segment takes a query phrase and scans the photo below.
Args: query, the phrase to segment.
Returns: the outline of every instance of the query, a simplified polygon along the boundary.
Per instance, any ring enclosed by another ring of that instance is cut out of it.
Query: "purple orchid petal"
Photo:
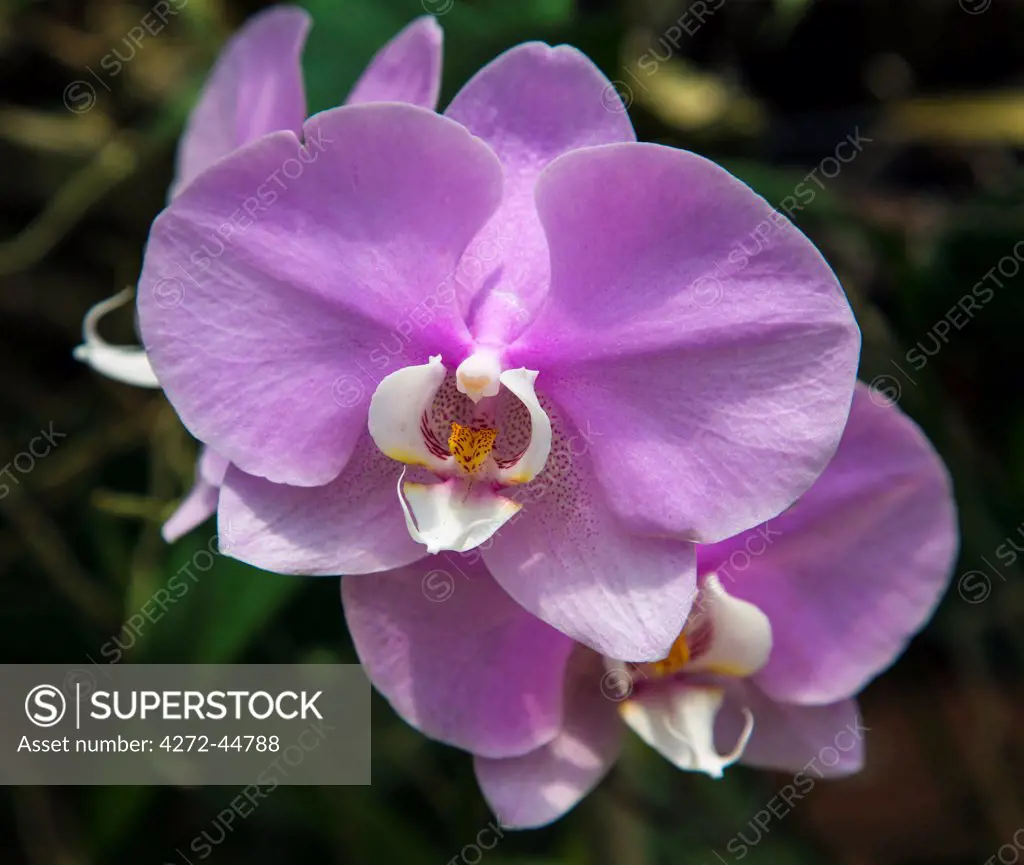
[[[473,332],[478,341],[504,344],[522,330],[543,299],[549,283],[549,265],[545,238],[534,203],[533,188],[540,173],[554,158],[582,146],[636,140],[632,126],[610,82],[584,54],[569,46],[552,47],[534,42],[515,46],[484,67],[460,90],[445,113],[485,141],[497,153],[505,170],[506,184],[501,208],[469,247],[469,254],[460,267],[460,283],[468,285],[467,295],[474,295]]]
[[[228,461],[223,458],[207,447],[203,447],[197,460],[194,486],[181,502],[175,511],[162,527],[162,536],[167,543],[172,543],[203,523],[216,512],[220,488],[229,465]]]
[[[699,549],[701,573],[715,570],[729,592],[758,606],[771,620],[774,644],[768,664],[753,678],[768,695],[781,701],[811,704],[831,703],[856,693],[900,654],[910,637],[928,620],[947,584],[958,548],[956,517],[947,470],[919,428],[899,410],[862,385],[857,390],[847,428],[835,458],[809,492],[787,512],[763,526],[720,544]]]
[[[433,110],[437,105],[441,85],[443,32],[433,16],[422,16],[404,28],[377,53],[354,86],[345,104],[351,105],[375,102],[405,102]]]
[[[191,114],[179,146],[175,182],[170,195],[175,195],[205,169],[237,148],[270,132],[286,129],[301,135],[306,108],[301,62],[301,54],[311,23],[310,14],[297,7],[282,6],[272,8],[253,17],[229,41],[221,53]]]
[[[365,432],[340,476],[326,485],[311,488],[276,484],[231,468],[224,483],[218,515],[222,545],[233,557],[268,571],[315,576],[372,573],[409,564],[423,557],[426,551],[409,536],[396,501],[395,485],[403,467],[383,455]]]
[[[578,150],[553,161],[537,184],[537,203],[552,257],[551,291],[540,317],[507,353],[506,363],[541,370],[538,385],[581,425],[588,423],[603,433],[593,446],[594,462],[612,508],[636,531],[706,543],[726,538],[778,514],[811,485],[836,448],[850,404],[859,352],[859,332],[836,279],[816,249],[794,226],[725,170],[694,154],[650,144],[620,144]]]
[[[504,759],[475,758],[474,765],[480,787],[491,808],[503,825],[516,828],[533,828],[547,824],[566,814],[598,784],[618,757],[621,747],[623,726],[616,710],[617,704],[602,694],[601,683],[606,673],[600,657],[580,647],[573,654],[566,674],[564,718],[561,730],[551,742],[522,756]]]
[[[208,447],[204,446],[200,450],[197,465],[197,469],[200,477],[209,484],[219,487],[224,481],[226,473],[230,465],[229,461]]]
[[[849,699],[821,706],[799,706],[775,702],[751,683],[738,681],[730,683],[723,706],[717,717],[715,740],[719,748],[728,748],[735,742],[745,722],[741,709],[747,708],[754,717],[754,728],[740,762],[754,767],[790,771],[803,770],[805,777],[800,792],[806,792],[817,777],[850,775],[861,770],[864,759],[864,734],[867,728],[862,727],[857,704]]]
[[[572,642],[520,608],[506,595],[482,566],[457,556],[433,556],[408,567],[370,576],[345,577],[342,581],[342,597],[348,626],[361,661],[374,685],[407,722],[434,738],[486,757],[515,757],[550,742],[562,726],[563,684]]]
[[[174,542],[203,523],[217,511],[220,490],[199,478],[188,494],[183,498],[174,512],[164,523],[161,533],[164,540],[168,543]]]
[[[694,546],[666,539],[647,538],[629,533],[605,504],[588,450],[594,445],[583,433],[566,426],[550,406],[544,405],[553,421],[553,440],[546,468],[535,481],[522,487],[513,497],[523,505],[521,512],[502,527],[481,553],[495,579],[525,608],[568,635],[608,657],[630,661],[656,660],[665,657],[681,630],[690,609],[696,586]]]
[[[382,346],[401,338],[409,354],[424,362],[430,349],[452,357],[469,340],[465,325],[452,305],[425,303],[443,293],[463,249],[499,203],[501,167],[487,147],[455,123],[420,108],[392,103],[339,108],[317,115],[305,125],[305,147],[288,131],[268,135],[227,157],[198,178],[155,220],[140,281],[139,310],[142,335],[155,372],[189,430],[244,471],[280,483],[314,487],[337,477],[366,427],[367,405],[379,360],[389,363]]]

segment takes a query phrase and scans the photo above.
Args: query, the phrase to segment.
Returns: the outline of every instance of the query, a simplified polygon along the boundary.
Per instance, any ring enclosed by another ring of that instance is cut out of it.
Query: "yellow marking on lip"
[[[448,443],[451,454],[467,473],[472,474],[478,471],[486,461],[492,450],[497,436],[498,431],[493,428],[475,428],[466,426],[453,422],[451,426],[452,430]]]
[[[417,466],[428,467],[423,459],[418,455],[411,451],[405,451],[398,449],[391,449],[383,452],[388,457],[399,462],[412,466]]]
[[[690,650],[685,636],[682,632],[677,638],[670,649],[668,655],[662,660],[647,663],[643,666],[654,676],[658,677],[670,675],[680,671],[690,660]]]

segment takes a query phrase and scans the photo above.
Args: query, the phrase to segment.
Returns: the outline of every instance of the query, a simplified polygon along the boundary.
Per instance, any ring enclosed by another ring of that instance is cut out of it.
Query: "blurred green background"
[[[374,51],[415,15],[437,11],[446,37],[444,104],[480,64],[524,38],[576,44],[617,81],[641,138],[691,149],[720,161],[776,205],[795,193],[804,206],[793,217],[824,251],[849,293],[866,337],[861,377],[892,397],[926,429],[955,474],[963,535],[961,562],[935,619],[898,663],[863,694],[869,760],[863,774],[841,782],[823,782],[760,834],[750,821],[791,777],[733,768],[721,782],[679,773],[636,741],[602,787],[561,823],[533,833],[507,832],[490,851],[469,849],[490,818],[465,755],[423,739],[397,719],[380,698],[374,703],[373,786],[368,788],[279,788],[214,847],[207,860],[219,864],[476,862],[635,865],[733,863],[1015,863],[1024,853],[1012,840],[1024,823],[1024,587],[1007,543],[1024,544],[1024,280],[1012,249],[1024,236],[1024,3],[1007,0],[929,0],[925,2],[764,0],[308,0],[316,21],[304,59],[312,110],[337,105]],[[164,203],[177,134],[221,42],[262,4],[249,0],[191,0],[112,77],[99,66],[153,5],[119,0],[4,0],[0,19],[0,466],[14,459],[41,429],[66,436],[0,497],[0,637],[4,663],[107,660],[114,637],[134,662],[283,662],[353,660],[334,579],[306,580],[266,574],[222,557],[164,618],[133,636],[121,624],[213,537],[212,521],[170,549],[159,538],[159,524],[190,484],[195,447],[162,396],[106,381],[71,359],[86,308],[136,280],[149,225]],[[200,832],[219,840],[216,819],[237,789],[114,788],[4,788],[0,796],[0,864],[79,865],[175,863]],[[952,327],[935,327],[1003,259],[989,303]],[[871,140],[837,174],[828,159],[847,134]],[[127,310],[104,324],[108,337],[134,341]],[[66,88],[84,80],[94,89],[87,109]],[[762,840],[739,857],[738,831]]]

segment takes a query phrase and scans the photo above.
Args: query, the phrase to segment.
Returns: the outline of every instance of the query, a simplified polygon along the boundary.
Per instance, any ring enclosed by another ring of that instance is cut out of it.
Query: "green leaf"
[[[265,627],[304,584],[304,578],[264,572],[217,552],[216,536],[201,528],[175,544],[160,586],[136,609],[134,622],[139,624],[139,640],[135,655],[126,656],[126,660],[154,663],[229,663],[238,661]]]

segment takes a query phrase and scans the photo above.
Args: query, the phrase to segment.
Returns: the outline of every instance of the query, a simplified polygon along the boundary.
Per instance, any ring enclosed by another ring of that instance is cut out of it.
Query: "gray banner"
[[[270,789],[279,785],[368,785],[370,781],[370,688],[359,665],[31,665],[0,665],[0,785],[203,785],[246,784]]]

